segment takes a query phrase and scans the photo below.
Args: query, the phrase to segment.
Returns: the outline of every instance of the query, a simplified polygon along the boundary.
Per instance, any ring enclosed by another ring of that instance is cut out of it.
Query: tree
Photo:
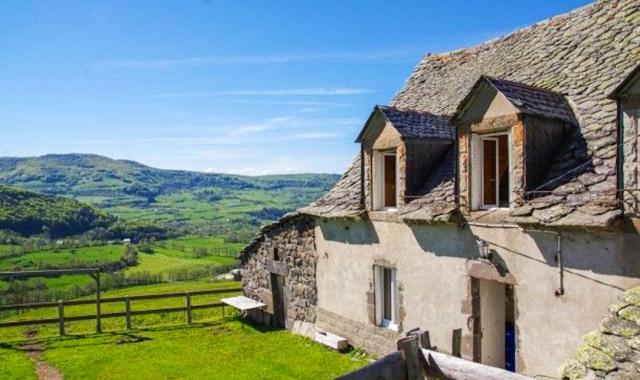
[[[130,244],[126,244],[124,248],[124,250],[123,259],[128,266],[130,266],[137,265],[138,261],[138,254],[135,248]]]

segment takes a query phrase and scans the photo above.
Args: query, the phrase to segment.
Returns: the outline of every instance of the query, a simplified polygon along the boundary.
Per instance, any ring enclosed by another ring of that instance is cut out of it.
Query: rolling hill
[[[35,157],[0,157],[0,184],[8,185],[47,194],[71,197],[104,210],[120,218],[166,225],[192,232],[216,234],[245,241],[259,225],[278,218],[282,214],[305,204],[329,190],[340,176],[333,174],[306,174],[262,176],[258,177],[159,169],[128,160],[116,160],[97,155],[81,154],[58,154]]]
[[[23,190],[0,185],[0,230],[11,230],[26,235],[45,233],[53,237],[76,235],[98,227],[107,227],[114,222],[114,218],[103,213],[90,206],[73,199],[39,194],[31,191]]]

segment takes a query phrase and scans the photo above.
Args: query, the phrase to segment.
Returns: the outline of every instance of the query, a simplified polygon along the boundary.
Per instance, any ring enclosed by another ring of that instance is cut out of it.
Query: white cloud
[[[275,105],[287,105],[309,107],[342,107],[346,108],[349,107],[353,107],[353,104],[340,102],[309,101],[305,101],[301,100],[300,101],[282,100],[263,100],[241,99],[222,99],[219,101],[234,103],[254,104]]]
[[[339,133],[331,132],[305,132],[307,133],[302,133],[294,135],[295,140],[296,139],[307,140],[326,139],[330,138],[334,138],[341,135]]]
[[[306,166],[302,161],[294,159],[290,157],[283,157],[278,159],[262,163],[258,166],[248,166],[233,168],[231,168],[225,171],[231,174],[252,175],[250,176],[273,174],[284,174],[299,173],[305,171]]]
[[[232,96],[332,96],[359,95],[373,92],[373,90],[365,88],[358,88],[342,87],[334,88],[319,87],[315,88],[272,89],[260,90],[257,89],[211,92],[179,92],[154,94],[150,97],[157,98],[198,98],[209,97]]]
[[[375,51],[345,52],[297,52],[266,54],[232,55],[198,56],[156,59],[130,59],[105,61],[97,63],[95,67],[102,70],[111,69],[167,69],[185,67],[202,67],[226,65],[251,64],[281,64],[301,62],[362,63],[382,63],[413,62],[425,52],[421,49],[412,48],[390,49]]]

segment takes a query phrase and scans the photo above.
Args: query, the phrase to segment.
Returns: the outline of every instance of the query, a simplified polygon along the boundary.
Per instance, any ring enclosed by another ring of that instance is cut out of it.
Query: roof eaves
[[[355,143],[362,143],[365,133],[368,128],[368,126],[374,116],[377,112],[380,112],[386,120],[388,120],[384,114],[385,113],[381,111],[381,106],[379,105],[375,105],[373,109],[360,132],[357,137],[355,141]]]

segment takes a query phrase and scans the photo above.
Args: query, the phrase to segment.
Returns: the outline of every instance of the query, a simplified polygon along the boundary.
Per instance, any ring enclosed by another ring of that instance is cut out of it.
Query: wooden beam
[[[36,277],[53,277],[62,275],[77,274],[94,274],[99,272],[99,269],[95,268],[82,268],[78,269],[61,269],[49,270],[27,271],[22,271],[0,272],[0,278],[13,278]]]
[[[427,375],[440,378],[455,380],[475,380],[479,379],[488,380],[533,380],[533,378],[515,373],[502,369],[466,360],[449,355],[425,349],[422,349],[422,354],[426,362]]]

